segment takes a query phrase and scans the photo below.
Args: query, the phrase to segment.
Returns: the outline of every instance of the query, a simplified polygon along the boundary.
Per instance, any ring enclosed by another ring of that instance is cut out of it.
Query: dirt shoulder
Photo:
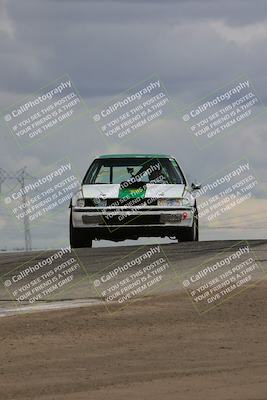
[[[267,348],[266,287],[263,283],[249,290],[204,315],[197,314],[190,301],[184,294],[175,294],[137,301],[125,309],[111,315],[101,306],[39,313],[1,318],[1,374],[0,399],[13,400],[35,399],[48,400],[127,399],[131,400],[140,399],[170,400],[175,399],[210,399],[253,400],[266,399],[267,385]]]

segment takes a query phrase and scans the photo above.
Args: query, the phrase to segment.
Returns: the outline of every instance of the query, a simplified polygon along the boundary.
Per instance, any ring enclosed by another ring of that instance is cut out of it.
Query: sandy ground
[[[138,300],[122,311],[116,306],[117,313],[109,314],[103,306],[95,306],[84,308],[28,314],[1,318],[1,340],[0,345],[1,359],[0,398],[7,400],[27,399],[54,400],[116,400],[123,399],[134,400],[138,399],[173,400],[181,399],[254,400],[267,400],[267,331],[266,304],[267,286],[265,282],[261,282],[255,288],[251,288],[220,306],[203,315],[198,314],[185,293],[168,294]]]

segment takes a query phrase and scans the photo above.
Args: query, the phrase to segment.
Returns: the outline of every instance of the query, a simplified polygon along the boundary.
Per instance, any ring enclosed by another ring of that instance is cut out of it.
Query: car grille
[[[147,206],[152,206],[157,205],[157,199],[151,198],[145,198],[147,199],[139,198],[134,198],[128,199],[130,198],[125,198],[123,199],[107,199],[107,206],[119,207],[126,206],[134,207]],[[97,208],[97,204],[94,201],[94,199],[85,199],[85,206],[88,207],[92,207],[96,206]]]
[[[160,216],[147,215],[145,216],[137,216],[131,215],[133,216],[126,216],[122,218],[118,216],[106,217],[104,215],[103,219],[104,223],[108,225],[126,225],[124,224],[131,225],[147,225],[160,224]]]

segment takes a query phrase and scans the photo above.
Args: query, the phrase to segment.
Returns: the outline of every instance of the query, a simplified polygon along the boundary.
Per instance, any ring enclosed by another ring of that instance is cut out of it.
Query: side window
[[[179,178],[180,183],[183,183],[184,182],[184,178],[183,177],[180,169],[175,159],[170,159],[172,166],[174,167],[175,171]]]
[[[171,183],[171,178],[169,172],[166,167],[166,165],[162,165],[162,170],[163,176],[165,179],[167,183]]]
[[[96,184],[109,184],[110,182],[110,169],[111,168],[102,166],[99,171],[95,181]]]

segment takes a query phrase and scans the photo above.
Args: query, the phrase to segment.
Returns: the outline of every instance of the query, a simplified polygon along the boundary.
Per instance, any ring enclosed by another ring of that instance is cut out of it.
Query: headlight
[[[85,206],[85,202],[84,198],[78,198],[76,202],[76,206],[79,207],[84,207]]]
[[[165,207],[173,207],[186,206],[191,206],[190,199],[186,198],[178,199],[170,199],[166,198],[164,199],[158,199],[157,204],[158,206]]]
[[[106,207],[107,205],[107,199],[98,198],[95,198],[94,200],[93,198],[93,202],[96,207]]]
[[[191,206],[191,204],[190,199],[186,198],[182,198],[184,199],[181,199],[181,205],[186,206]]]

